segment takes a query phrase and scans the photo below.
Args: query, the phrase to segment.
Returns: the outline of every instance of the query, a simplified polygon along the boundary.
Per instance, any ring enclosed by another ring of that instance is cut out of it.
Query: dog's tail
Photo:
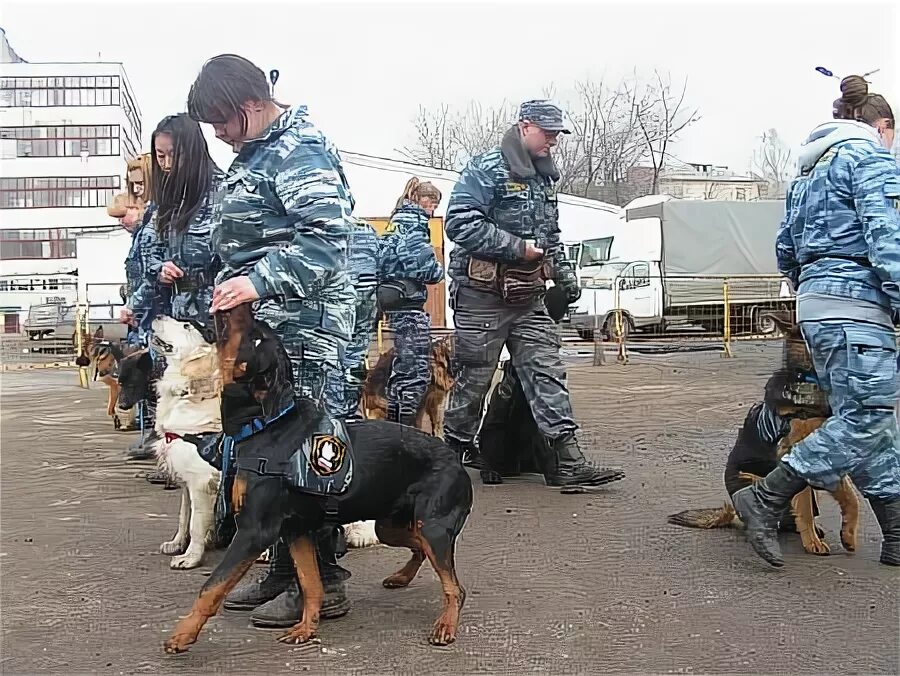
[[[719,508],[693,509],[684,511],[671,515],[667,519],[668,523],[675,525],[693,528],[709,529],[730,527],[736,519],[736,513],[732,505],[726,503],[723,507]]]

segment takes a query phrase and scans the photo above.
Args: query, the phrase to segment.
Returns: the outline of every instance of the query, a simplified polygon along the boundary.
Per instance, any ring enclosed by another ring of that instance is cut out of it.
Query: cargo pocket
[[[851,399],[859,402],[864,408],[894,411],[898,396],[897,369],[897,350],[896,339],[893,333],[883,330],[867,330],[854,327],[844,329],[847,345],[847,365],[848,393]]]
[[[490,362],[492,342],[497,339],[497,332],[498,322],[496,317],[462,314],[456,313],[454,317],[455,330],[454,337],[454,357],[458,365],[483,365]]]

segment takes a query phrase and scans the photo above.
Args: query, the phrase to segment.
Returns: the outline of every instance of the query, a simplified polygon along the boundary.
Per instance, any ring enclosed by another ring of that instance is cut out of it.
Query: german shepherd
[[[91,367],[93,374],[92,380],[101,382],[108,387],[107,415],[113,418],[113,422],[115,430],[128,431],[137,428],[134,410],[123,410],[117,406],[119,392],[118,373],[120,364],[127,354],[126,350],[118,343],[104,339],[103,327],[99,326],[93,335],[87,332],[83,333],[82,340],[82,351],[75,360],[76,364],[80,367]]]
[[[771,314],[785,338],[782,365],[766,382],[764,399],[751,407],[738,434],[737,440],[727,460],[724,476],[725,486],[729,496],[766,476],[789,450],[821,425],[830,414],[826,394],[817,386],[813,364],[799,326],[788,316]],[[823,533],[814,522],[818,513],[813,488],[807,487],[792,499],[791,508],[794,524],[788,518],[782,521],[781,530],[799,532],[805,552],[824,556],[830,553],[829,547],[822,539]],[[842,515],[841,540],[843,546],[849,553],[856,550],[859,515],[859,502],[850,478],[845,476],[839,487],[831,494],[840,506]],[[738,520],[732,504],[726,504],[721,508],[687,510],[668,517],[668,522],[676,525],[706,529],[728,527]]]
[[[430,380],[428,388],[418,410],[415,422],[416,428],[443,439],[443,424],[446,398],[455,383],[451,371],[451,340],[449,336],[433,342],[430,357]],[[396,353],[394,347],[380,355],[373,369],[368,372],[363,394],[363,408],[367,418],[384,420],[387,416],[387,385]]]
[[[385,588],[407,587],[427,557],[441,582],[444,605],[428,639],[435,645],[448,645],[456,639],[460,613],[466,595],[456,576],[454,547],[473,505],[472,482],[455,454],[443,441],[402,425],[374,419],[346,424],[350,448],[337,436],[315,433],[323,425],[322,412],[313,400],[300,398],[268,423],[261,422],[265,412],[274,413],[287,393],[293,393],[291,361],[278,339],[265,323],[254,320],[247,304],[216,315],[219,362],[222,378],[223,424],[226,435],[241,434],[233,447],[235,473],[230,494],[238,529],[223,558],[204,585],[189,614],[180,620],[164,646],[167,653],[181,653],[194,643],[206,621],[217,613],[224,599],[263,551],[280,536],[289,544],[303,595],[302,620],[278,640],[288,643],[305,643],[316,636],[324,593],[315,553],[315,535],[322,527],[375,518],[378,537],[386,545],[409,548],[413,556],[403,568],[383,581]],[[295,488],[285,477],[298,471],[318,473],[340,471],[349,458],[354,458],[352,481],[346,491],[326,498]],[[296,451],[310,438],[308,463],[290,467]],[[254,464],[253,472],[244,466]]]

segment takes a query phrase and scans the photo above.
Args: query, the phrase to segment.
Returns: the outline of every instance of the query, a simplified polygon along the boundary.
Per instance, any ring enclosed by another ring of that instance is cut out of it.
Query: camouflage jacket
[[[429,218],[425,211],[417,204],[407,201],[393,214],[387,227],[379,242],[380,246],[379,278],[385,280],[409,280],[423,284],[437,284],[443,279],[444,271],[430,242]]]
[[[800,293],[860,300],[886,308],[900,306],[900,171],[890,152],[882,147],[873,128],[861,123],[846,121],[832,121],[817,127],[803,144],[799,161],[799,174],[790,187],[786,200],[786,215],[777,235],[776,252],[779,270],[788,277]]]
[[[574,272],[565,262],[558,223],[558,209],[555,183],[560,177],[550,158],[532,159],[523,146],[517,126],[506,133],[500,146],[471,160],[462,173],[451,194],[447,210],[445,229],[450,240],[456,245],[450,253],[449,273],[455,285],[468,285],[468,266],[470,256],[509,263],[524,262],[525,240],[532,240],[545,251],[545,256],[552,264],[554,281],[565,288],[570,299],[577,299],[578,287]]]
[[[379,264],[379,244],[377,235],[373,227],[363,219],[353,218],[353,228],[350,239],[348,256],[349,264],[349,273],[351,284],[357,289],[374,289],[377,281]]]
[[[169,232],[164,249],[163,260],[172,262],[184,272],[184,276],[167,288],[171,290],[171,316],[179,320],[196,319],[204,323],[209,322],[209,311],[215,279],[221,267],[220,259],[212,247],[212,234],[219,221],[224,174],[217,170],[213,175],[211,188],[184,233]]]
[[[155,225],[156,204],[148,203],[142,223],[134,233],[132,248],[126,261],[126,275],[129,280],[134,279],[128,306],[136,312],[140,311],[155,314],[168,311],[168,290],[159,288],[157,281],[160,269],[165,259],[165,244],[159,240]]]
[[[219,281],[242,275],[248,275],[261,299],[279,299],[279,303],[296,300],[321,304],[353,305],[355,297],[347,272],[348,239],[351,231],[353,201],[336,149],[307,118],[307,109],[302,106],[285,112],[259,138],[245,143],[227,172],[220,224],[214,236],[215,246],[223,265]]]

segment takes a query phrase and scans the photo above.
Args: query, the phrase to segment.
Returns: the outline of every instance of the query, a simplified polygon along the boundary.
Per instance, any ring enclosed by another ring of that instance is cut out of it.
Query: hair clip
[[[815,71],[827,77],[833,77],[840,80],[843,79],[833,74],[832,71],[822,66],[816,66]],[[880,68],[864,73],[861,77],[864,79],[880,71]]]

